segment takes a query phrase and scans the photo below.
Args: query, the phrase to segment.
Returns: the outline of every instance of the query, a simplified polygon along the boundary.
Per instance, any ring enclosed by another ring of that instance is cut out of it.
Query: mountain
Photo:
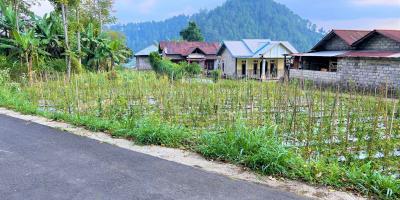
[[[310,49],[315,43],[321,39],[323,31],[317,31],[315,25],[292,12],[289,8],[272,0],[227,0],[224,4],[212,10],[207,11],[205,10],[191,16],[180,15],[163,21],[158,21],[135,23],[131,23],[123,25],[112,25],[110,29],[124,33],[127,39],[127,43],[135,52],[161,40],[175,40],[179,39],[179,32],[187,25],[189,21],[195,21],[201,29],[203,34],[207,41],[237,40],[245,38],[251,39],[254,38],[266,38],[274,40],[287,40],[300,51],[304,51]]]

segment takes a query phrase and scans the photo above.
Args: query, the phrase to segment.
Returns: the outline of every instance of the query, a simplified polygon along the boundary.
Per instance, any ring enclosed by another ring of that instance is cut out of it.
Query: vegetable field
[[[216,83],[203,79],[172,81],[167,78],[159,77],[152,73],[128,72],[74,75],[68,84],[62,75],[46,74],[36,76],[33,84],[4,84],[0,98],[0,105],[4,106],[19,107],[28,106],[32,112],[39,112],[99,130],[109,131],[113,135],[126,137],[145,144],[154,144],[191,149],[211,158],[234,162],[264,173],[299,179],[310,182],[353,190],[369,196],[384,198],[399,198],[400,150],[400,104],[399,99],[389,97],[395,96],[396,91],[390,91],[383,87],[372,90],[344,90],[337,86],[327,88],[304,82],[281,83],[275,82],[264,83],[244,80],[240,81],[223,80]]]

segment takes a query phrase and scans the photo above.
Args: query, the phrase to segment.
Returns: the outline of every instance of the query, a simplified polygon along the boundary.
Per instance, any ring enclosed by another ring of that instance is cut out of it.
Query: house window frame
[[[242,69],[242,73],[241,74],[242,76],[246,76],[247,74],[247,61],[246,60],[242,60],[242,65],[241,63]]]
[[[253,63],[253,74],[256,75],[257,75],[257,71],[260,69],[258,69],[259,65],[259,61],[258,60],[254,60]]]

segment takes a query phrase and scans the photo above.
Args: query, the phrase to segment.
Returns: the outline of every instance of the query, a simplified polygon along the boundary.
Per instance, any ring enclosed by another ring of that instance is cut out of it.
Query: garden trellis
[[[389,175],[398,176],[400,167],[400,104],[398,99],[387,97],[394,96],[396,91],[390,91],[384,87],[372,90],[362,90],[350,89],[345,91],[338,86],[324,87],[299,81],[288,84],[275,82],[263,83],[255,81],[233,81],[227,80],[216,83],[195,79],[188,80],[172,81],[166,78],[158,78],[152,73],[129,72],[114,74],[89,74],[73,76],[70,83],[66,85],[63,75],[44,75],[36,77],[36,83],[32,86],[26,86],[31,103],[46,111],[67,113],[85,116],[94,116],[122,123],[126,129],[134,128],[136,121],[149,116],[158,116],[166,123],[181,125],[200,133],[204,131],[219,131],[230,127],[239,122],[255,128],[261,127],[265,125],[277,127],[277,135],[285,146],[292,148],[308,160],[317,160],[322,158],[334,159],[345,164],[372,162],[375,169]]]

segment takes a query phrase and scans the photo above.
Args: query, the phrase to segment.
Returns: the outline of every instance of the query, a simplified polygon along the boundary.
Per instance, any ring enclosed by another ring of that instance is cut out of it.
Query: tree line
[[[112,25],[110,29],[124,32],[127,38],[127,43],[129,47],[135,50],[140,50],[150,45],[156,41],[165,40],[172,40],[179,39],[180,30],[186,26],[189,21],[194,21],[199,26],[206,41],[215,41],[217,42],[225,40],[256,39],[263,38],[275,40],[283,40],[288,41],[300,51],[307,51],[322,38],[325,30],[317,29],[316,25],[292,12],[289,8],[272,0],[228,0],[223,5],[211,10],[203,10],[196,14],[190,16],[182,15],[170,18],[163,21],[155,22],[130,23],[123,25]]]
[[[41,17],[34,14],[31,9],[31,5],[39,3],[38,0],[1,0],[0,5],[0,61],[1,59],[0,69],[5,68],[9,70],[16,76],[20,76],[26,73],[30,82],[32,82],[33,73],[38,73],[46,71],[61,71],[66,73],[68,80],[72,73],[77,73],[88,70],[90,71],[111,70],[128,59],[132,54],[131,50],[125,46],[125,37],[120,33],[103,29],[106,24],[114,23],[117,20],[111,14],[113,0],[49,0],[54,7],[53,11]]]

